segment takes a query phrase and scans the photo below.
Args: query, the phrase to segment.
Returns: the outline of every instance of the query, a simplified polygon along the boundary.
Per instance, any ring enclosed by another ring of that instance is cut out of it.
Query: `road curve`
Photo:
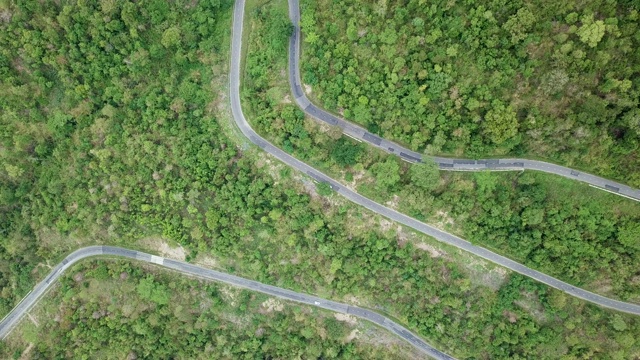
[[[299,0],[288,0],[290,17],[294,28],[289,45],[289,83],[297,105],[308,115],[321,121],[341,128],[345,134],[359,141],[364,141],[371,145],[379,148],[388,153],[394,154],[406,161],[414,163],[422,161],[424,155],[418,153],[371,133],[359,126],[336,116],[314,105],[307,97],[303,90],[300,75],[300,48],[301,34],[299,24],[300,15],[299,6]],[[541,161],[522,159],[483,159],[479,160],[446,158],[442,157],[432,157],[442,170],[476,171],[481,170],[535,170],[562,176],[574,180],[582,181],[600,189],[635,200],[640,202],[640,190],[597,176],[558,165]]]
[[[222,282],[284,299],[322,308],[332,311],[353,315],[372,322],[390,331],[403,339],[422,352],[435,359],[449,360],[454,358],[434,348],[402,326],[379,314],[370,310],[333,301],[265,284],[255,281],[175,260],[167,259],[139,251],[110,246],[89,246],[74,251],[55,267],[43,281],[36,285],[32,291],[0,322],[0,339],[4,339],[19,321],[33,306],[47,290],[51,287],[64,271],[79,261],[91,257],[100,256],[119,257],[137,260],[155,264],[183,273],[210,280]]]
[[[230,72],[230,99],[233,118],[243,134],[259,147],[287,165],[312,177],[315,181],[327,183],[335,191],[349,200],[368,209],[373,212],[405,225],[445,243],[469,252],[490,261],[574,296],[598,305],[631,314],[640,315],[640,305],[614,300],[576,287],[481,247],[474,245],[467,241],[384,206],[365,197],[345,187],[337,181],[290,155],[261,137],[252,129],[244,116],[241,106],[240,92],[242,39],[245,0],[236,0],[234,11]],[[294,14],[296,7],[295,0],[291,0],[288,5]]]

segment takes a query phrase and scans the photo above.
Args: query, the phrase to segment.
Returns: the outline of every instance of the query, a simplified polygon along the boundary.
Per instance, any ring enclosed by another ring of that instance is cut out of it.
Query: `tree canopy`
[[[472,157],[502,155],[538,157],[615,179],[640,188],[640,138],[635,114],[640,103],[640,85],[635,81],[640,75],[640,27],[638,23],[640,7],[636,2],[599,0],[584,2],[565,2],[561,5],[549,0],[484,0],[435,3],[426,6],[423,1],[304,0],[301,5],[303,47],[301,65],[303,82],[312,89],[312,100],[379,135],[406,145],[414,151]]]

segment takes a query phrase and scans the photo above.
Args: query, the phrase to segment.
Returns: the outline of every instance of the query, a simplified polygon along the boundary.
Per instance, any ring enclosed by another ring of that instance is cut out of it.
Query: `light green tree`
[[[342,260],[338,258],[334,258],[332,261],[330,268],[330,273],[334,274],[339,270],[342,268]]]
[[[593,20],[594,14],[589,14],[591,15],[586,15],[581,18],[582,26],[577,30],[577,34],[582,42],[586,43],[589,47],[596,47],[603,37],[605,32],[605,26],[604,22],[600,20],[596,21]]]
[[[358,38],[358,31],[356,23],[355,18],[351,18],[348,24],[346,32],[347,34],[347,38],[352,41],[356,41]]]
[[[24,172],[24,170],[18,166],[7,163],[5,163],[4,166],[7,173],[11,178],[16,179],[20,177]]]
[[[161,42],[164,47],[167,48],[171,47],[175,45],[179,44],[181,35],[180,32],[179,28],[175,26],[173,26],[164,31],[164,32],[162,36]]]
[[[623,123],[625,123],[629,129],[631,129],[638,136],[640,136],[640,109],[636,108],[627,112],[623,117]]]
[[[154,279],[152,276],[148,276],[147,278],[141,279],[137,287],[137,291],[140,296],[144,299],[154,302],[159,305],[166,305],[169,301],[169,294],[167,288],[163,285],[154,281]]]
[[[537,208],[531,208],[531,207],[524,210],[521,215],[523,225],[538,225],[543,221],[544,217],[544,210]]]
[[[430,191],[434,189],[438,186],[440,175],[438,165],[434,161],[429,158],[424,158],[422,163],[413,164],[410,169],[410,177],[412,184],[420,188]]]
[[[619,314],[615,314],[611,320],[611,324],[615,330],[619,331],[623,331],[627,329],[627,325],[624,320]]]
[[[311,32],[307,33],[304,39],[305,42],[311,44],[315,44],[319,39],[320,38],[319,35],[314,32]]]
[[[330,196],[333,192],[333,191],[329,183],[323,182],[318,182],[316,186],[318,193],[319,194],[323,196]]]
[[[380,188],[387,189],[397,184],[400,179],[400,168],[397,162],[394,158],[388,158],[385,162],[376,164],[372,169],[372,172],[375,174],[377,186]]]
[[[497,181],[496,176],[489,171],[482,171],[474,174],[476,185],[477,193],[480,198],[487,198],[493,196],[493,192],[494,192],[497,186]]]
[[[513,110],[511,106],[505,106],[503,102],[498,100],[492,101],[492,109],[489,110],[485,116],[484,127],[485,132],[492,141],[496,144],[500,144],[516,135],[518,127],[518,123],[515,111]]]
[[[514,45],[523,40],[527,37],[527,33],[531,28],[534,23],[535,23],[536,19],[533,13],[527,8],[522,8],[518,10],[517,15],[513,15],[504,23],[503,28],[510,33],[512,37],[511,41]]]
[[[630,222],[618,230],[618,239],[621,244],[630,248],[640,250],[640,223],[634,222]]]

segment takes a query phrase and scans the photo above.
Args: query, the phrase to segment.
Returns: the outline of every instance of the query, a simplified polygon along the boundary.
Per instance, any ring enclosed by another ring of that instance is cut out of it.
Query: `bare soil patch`
[[[29,318],[36,327],[39,327],[39,324],[35,317],[30,313],[27,313],[27,314]]]
[[[257,154],[256,167],[260,169],[264,168],[269,175],[273,178],[276,184],[280,180],[280,176],[279,172],[280,172],[283,166],[279,163],[274,161],[269,157],[268,153],[262,151]]]
[[[316,200],[320,197],[318,193],[317,194],[317,189],[315,184],[313,181],[305,179],[301,179],[305,192],[306,192],[310,195],[312,199]]]
[[[519,306],[526,311],[534,318],[539,322],[543,322],[546,320],[545,315],[545,311],[543,306],[538,299],[533,293],[525,293],[522,299],[515,302]]]
[[[392,199],[386,202],[385,205],[393,209],[397,210],[398,208],[399,203],[400,199],[399,196],[395,195],[393,195]]]
[[[383,218],[381,218],[379,223],[382,230],[385,232],[391,229],[393,224],[393,223]]]
[[[140,245],[147,247],[156,251],[162,256],[171,259],[179,260],[184,261],[186,256],[186,252],[184,248],[179,245],[175,247],[170,246],[165,240],[158,238],[146,238],[139,241]]]
[[[467,263],[466,261],[465,266],[469,272],[469,275],[471,282],[477,285],[486,286],[497,291],[506,280],[508,271],[505,269],[497,266],[490,270],[486,268],[487,263],[483,261],[475,261],[470,259]]]
[[[361,181],[365,176],[367,171],[363,170],[361,171],[356,172],[353,174],[353,179],[351,182],[347,183],[346,184],[347,187],[353,191],[357,191],[357,186],[360,185]]]
[[[358,341],[367,344],[371,344],[382,349],[392,351],[394,350],[400,353],[406,359],[424,359],[424,354],[412,347],[396,336],[386,331],[379,330],[375,331],[369,329],[365,331],[359,332],[357,336]]]
[[[274,311],[279,312],[283,311],[284,309],[284,305],[278,300],[273,298],[269,298],[261,304],[261,308],[263,313],[270,313]]]
[[[26,360],[31,358],[29,355],[34,346],[34,344],[33,343],[29,343],[29,344],[25,350],[22,353],[19,359],[22,360]]]
[[[348,295],[343,298],[344,300],[344,302],[358,306],[362,305],[362,301],[353,295]]]
[[[454,224],[454,220],[452,217],[451,218],[447,212],[440,210],[436,212],[436,216],[438,220],[436,224],[435,225],[440,228],[444,228],[447,224],[453,226]]]
[[[350,342],[355,339],[356,339],[358,335],[361,332],[357,329],[353,329],[345,338],[344,340],[346,343]]]
[[[219,268],[221,267],[219,263],[215,258],[205,255],[198,255],[194,261],[194,264],[205,267],[210,268]]]
[[[415,247],[421,250],[423,250],[429,252],[431,258],[437,258],[447,254],[446,252],[440,249],[437,249],[433,246],[425,243],[419,242],[415,243]]]
[[[335,313],[334,316],[338,321],[345,322],[350,325],[352,325],[352,326],[357,324],[357,319],[355,316],[346,314],[339,313]]]
[[[228,302],[232,306],[237,306],[236,300],[238,294],[238,290],[232,288],[227,286],[221,286],[219,289],[223,299]]]

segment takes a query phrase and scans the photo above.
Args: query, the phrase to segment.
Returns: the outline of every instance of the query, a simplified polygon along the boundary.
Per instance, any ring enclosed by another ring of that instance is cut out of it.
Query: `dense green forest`
[[[5,314],[62,255],[84,244],[104,243],[141,247],[139,240],[154,237],[181,244],[187,251],[187,261],[211,256],[220,269],[268,283],[366,306],[391,315],[441,349],[462,358],[579,358],[603,356],[625,359],[637,356],[640,346],[636,341],[640,328],[639,318],[607,311],[507,272],[477,258],[398,227],[335,196],[314,187],[310,181],[245,144],[232,142],[226,90],[231,2],[141,1],[133,2],[28,2],[3,6],[0,27],[0,110],[0,224],[0,314]],[[264,46],[261,35],[269,35],[273,49],[284,49],[290,29],[286,20],[286,1],[260,6],[246,4],[252,32],[249,49],[265,49],[258,60],[247,59],[247,63],[285,77],[284,69],[270,66],[286,65]],[[287,91],[265,79],[264,92],[244,88],[251,101],[248,114],[270,114],[275,119],[295,119],[289,150],[311,140],[311,126],[286,98]],[[110,334],[118,322],[102,317],[84,327],[86,314],[78,308],[75,332],[65,339],[87,339],[87,347],[95,334]],[[346,163],[361,161],[365,148],[353,150],[347,141],[341,148],[331,151],[315,144],[320,152],[326,152]],[[140,339],[140,346],[158,346]],[[273,105],[262,101],[271,93]],[[148,313],[150,327],[157,318]]]
[[[405,144],[417,151],[473,157],[505,154],[547,159],[569,166],[581,168],[640,187],[640,51],[640,6],[637,1],[621,0],[572,1],[522,0],[425,1],[417,0],[380,1],[340,0],[307,0],[302,3],[303,58],[301,62],[303,81],[312,87],[312,96],[327,108],[365,126],[371,131]]]
[[[243,219],[261,211],[260,206],[246,206],[242,197],[254,192],[258,204],[267,196],[266,186],[239,157],[235,146],[221,136],[219,126],[208,108],[212,100],[210,67],[213,62],[226,60],[228,30],[231,1],[175,1],[154,0],[131,2],[23,2],[3,8],[3,20],[0,24],[0,178],[0,256],[3,260],[0,266],[0,313],[5,314],[32,286],[37,264],[85,242],[118,241],[125,243],[132,238],[153,231],[195,248],[229,247],[223,238],[214,246],[209,240],[228,227],[241,231]],[[74,234],[76,242],[57,242],[49,233]],[[208,215],[206,225],[202,221],[208,208],[226,208],[231,221],[218,212]]]
[[[125,261],[92,260],[76,266],[61,279],[59,287],[49,294],[45,303],[38,306],[0,349],[2,359],[18,359],[22,354],[31,359],[76,358],[97,359],[172,359],[297,359],[405,359],[414,357],[415,350],[389,333],[366,323],[356,322],[352,319],[337,319],[332,313],[290,303],[260,294],[223,285],[195,280],[176,273],[150,268],[143,268]]]
[[[422,165],[411,165],[342,136],[340,130],[305,120],[304,115],[290,100],[287,94],[288,84],[286,77],[286,42],[273,40],[285,32],[286,13],[276,8],[258,10],[258,17],[265,27],[260,36],[253,38],[247,60],[246,82],[247,92],[245,97],[254,127],[276,144],[331,174],[370,198],[390,205],[416,218],[445,228],[461,235],[466,239],[499,252],[541,271],[608,296],[640,302],[640,222],[640,204],[591,188],[587,185],[545,174],[532,172],[494,173],[463,173],[439,172],[432,161]]]

